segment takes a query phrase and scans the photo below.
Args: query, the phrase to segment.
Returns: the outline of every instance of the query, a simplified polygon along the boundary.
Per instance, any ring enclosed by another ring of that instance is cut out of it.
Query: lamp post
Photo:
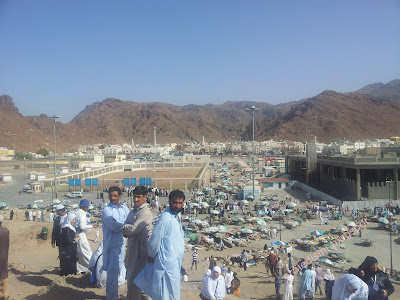
[[[282,237],[281,236],[282,232],[281,228],[282,222],[282,212],[280,209],[280,236],[279,240],[282,241]]]
[[[390,239],[390,276],[393,276],[393,270],[392,253],[392,236],[393,222],[391,217],[389,213],[388,216],[390,219],[389,223],[390,229],[389,227]],[[392,181],[387,181],[389,190],[389,212],[391,212],[391,206],[390,189],[390,182]]]
[[[50,117],[54,122],[54,193],[56,199],[57,197],[57,189],[56,172],[56,119],[60,118],[60,116],[52,115],[54,116]]]
[[[258,110],[262,108],[257,108],[254,106],[249,107],[251,108],[244,108],[252,112],[252,159],[253,177],[253,192],[252,197],[253,195],[253,200],[255,200],[255,168],[254,157],[255,147],[254,143],[255,137],[255,129],[254,116],[255,110]]]
[[[13,158],[14,162],[14,170],[15,168],[15,157],[16,159],[15,145],[16,135],[18,134],[13,134],[14,148],[14,154]]]
[[[33,154],[32,139],[32,133],[36,130],[31,129],[27,131],[31,132],[30,133],[30,137],[31,149],[31,170],[33,170]]]

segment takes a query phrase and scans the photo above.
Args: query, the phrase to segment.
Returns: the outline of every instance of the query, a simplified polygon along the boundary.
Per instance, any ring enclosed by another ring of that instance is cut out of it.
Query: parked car
[[[83,192],[70,192],[72,193],[68,193],[65,195],[69,198],[82,198],[83,196]]]

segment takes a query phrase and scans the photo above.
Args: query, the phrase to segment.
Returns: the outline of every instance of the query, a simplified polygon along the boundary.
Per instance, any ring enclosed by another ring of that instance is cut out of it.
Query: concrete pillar
[[[361,198],[361,180],[360,169],[356,169],[356,196],[357,200],[360,200]]]
[[[340,167],[340,177],[342,178],[346,178],[346,167]]]
[[[187,191],[188,190],[187,181],[186,179],[185,181],[185,191]]]
[[[172,184],[172,180],[170,180],[170,191],[172,191],[173,185]]]
[[[399,169],[395,168],[393,170],[393,186],[394,184],[393,192],[394,190],[393,196],[394,194],[393,200],[399,200],[398,182],[399,181],[398,170]]]

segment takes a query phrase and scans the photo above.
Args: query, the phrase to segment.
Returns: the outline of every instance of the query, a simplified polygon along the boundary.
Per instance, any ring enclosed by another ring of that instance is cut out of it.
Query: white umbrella
[[[247,233],[249,234],[253,233],[253,230],[252,230],[248,228],[243,228],[245,229],[241,229],[242,234],[243,233]]]
[[[209,207],[209,204],[206,202],[200,202],[200,204],[204,207]]]
[[[265,221],[261,219],[257,219],[256,221],[258,225],[259,224],[261,226],[266,226],[266,222]]]
[[[211,210],[211,214],[218,214],[221,213],[217,210]]]
[[[348,223],[347,226],[351,227],[355,227],[357,225],[352,221]]]
[[[293,208],[297,206],[297,204],[293,202],[289,203],[288,206],[289,208]]]
[[[60,200],[56,199],[54,199],[52,203],[55,204],[59,204],[62,202]]]
[[[245,205],[248,205],[250,203],[246,200],[241,200],[241,203]]]
[[[38,203],[42,203],[44,201],[42,200],[36,200],[33,202]]]
[[[190,202],[189,205],[191,207],[196,207],[199,205],[196,203]]]

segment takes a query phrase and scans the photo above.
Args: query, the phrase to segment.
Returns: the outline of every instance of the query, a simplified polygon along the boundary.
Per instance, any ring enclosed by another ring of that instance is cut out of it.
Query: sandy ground
[[[22,209],[14,220],[5,220],[2,225],[10,230],[9,280],[10,290],[10,299],[105,299],[105,290],[92,287],[89,283],[89,275],[80,275],[64,277],[58,276],[59,269],[58,250],[50,246],[50,240],[44,241],[37,237],[43,226],[49,226],[49,237],[51,236],[52,224],[46,223],[24,221],[24,215]],[[370,238],[375,241],[374,246],[369,248],[356,245],[360,238],[356,237],[345,242],[346,249],[339,249],[335,252],[342,253],[353,261],[348,267],[359,265],[367,255],[372,255],[377,257],[381,265],[390,266],[389,253],[389,236],[388,232],[376,230],[377,224],[371,223],[363,232],[363,238]],[[240,299],[276,299],[273,278],[267,275],[263,264],[257,264],[257,266],[249,268],[245,271],[237,266],[232,267],[241,280],[241,294]],[[189,274],[189,282],[182,284],[181,299],[197,299],[200,292],[201,280],[208,266],[206,258],[212,255],[219,257],[241,253],[243,248],[235,247],[221,251],[208,251],[202,248],[199,252],[199,260],[198,271],[190,270],[192,252],[188,249],[184,256],[183,265]],[[325,231],[351,218],[347,217],[342,220],[335,221],[330,220],[328,225],[320,226],[317,220],[306,221],[299,227],[293,230],[282,230],[282,240],[287,242],[296,237],[303,237],[313,230]],[[19,197],[16,192],[10,190],[12,185],[0,187],[0,191],[10,195],[9,202],[24,202],[28,200],[28,196]],[[395,269],[400,269],[400,260],[398,256],[400,244],[393,242],[393,265]],[[262,249],[265,243],[271,244],[272,240],[252,241],[246,249]],[[296,261],[301,258],[305,258],[311,253],[296,249],[292,253]],[[291,190],[290,195],[304,202],[305,196],[300,190]],[[93,230],[87,235],[93,251],[98,246],[94,242],[95,231]],[[399,284],[395,284],[395,293],[389,299],[400,299]],[[342,274],[339,269],[331,268],[337,278]],[[120,294],[126,295],[126,285],[120,288]],[[280,191],[282,200],[287,192]],[[324,296],[317,295],[315,299],[325,299]],[[266,226],[278,225],[275,221]],[[282,254],[282,259],[287,260],[286,254]],[[10,198],[14,193],[17,200]],[[226,299],[236,299],[232,295]],[[221,260],[217,265],[222,265]],[[327,266],[322,266],[325,271]],[[398,240],[397,236],[392,240]]]

